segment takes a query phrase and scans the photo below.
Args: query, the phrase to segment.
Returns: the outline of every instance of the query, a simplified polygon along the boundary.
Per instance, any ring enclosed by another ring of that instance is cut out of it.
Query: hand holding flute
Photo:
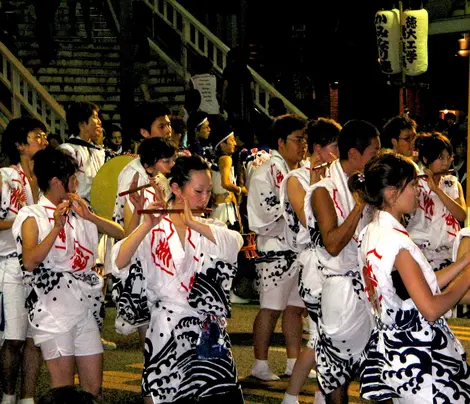
[[[171,208],[157,208],[155,209],[144,209],[138,210],[139,215],[140,214],[163,214],[180,213],[184,213],[185,211],[184,209],[180,208],[173,209]],[[208,214],[212,212],[212,209],[206,209],[190,209],[191,212],[195,214]]]
[[[154,185],[152,183],[148,183],[140,186],[134,186],[134,188],[131,184],[131,188],[128,189],[128,190],[120,192],[118,195],[120,197],[132,194],[144,189],[145,189],[150,187]]]
[[[424,174],[418,175],[418,178],[427,178],[427,183],[429,187],[430,190],[436,193],[438,193],[437,192],[439,188],[439,180],[440,176],[444,175],[453,174],[455,173],[455,170],[448,170],[438,173],[434,173],[429,169],[425,168],[424,170]]]
[[[423,171],[426,173],[416,176],[419,178],[425,178],[430,176],[439,175],[455,175],[456,171],[454,169],[450,169],[442,172],[436,173],[432,173],[430,170],[426,169]],[[426,172],[429,171],[429,174]]]

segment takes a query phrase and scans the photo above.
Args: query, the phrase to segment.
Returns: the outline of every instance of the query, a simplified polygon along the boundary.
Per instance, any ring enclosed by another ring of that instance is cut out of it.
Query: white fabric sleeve
[[[271,180],[271,177],[265,166],[263,166],[257,169],[250,182],[250,190],[248,193],[248,220],[250,229],[260,235],[275,237],[283,233],[284,229],[283,212],[284,211],[280,200],[279,189],[275,187]],[[282,223],[278,222],[282,219]]]
[[[216,241],[216,244],[204,237],[201,238],[205,244],[203,250],[209,254],[229,263],[233,263],[237,261],[237,257],[240,250],[243,245],[243,237],[236,231],[228,229],[222,222],[214,221],[212,224],[208,224],[213,234]]]
[[[455,238],[453,246],[452,256],[452,260],[455,262],[457,259],[458,250],[461,242],[464,237],[470,237],[470,227],[465,227],[467,228],[462,228]]]
[[[127,237],[114,244],[111,251],[111,257],[110,262],[111,268],[110,272],[119,279],[124,280],[128,277],[130,267],[135,257],[139,257],[143,265],[145,265],[145,261],[151,257],[150,250],[150,244],[149,237],[146,236],[140,244],[135,252],[129,261],[128,265],[120,269],[116,265],[116,260],[122,245],[127,239]]]

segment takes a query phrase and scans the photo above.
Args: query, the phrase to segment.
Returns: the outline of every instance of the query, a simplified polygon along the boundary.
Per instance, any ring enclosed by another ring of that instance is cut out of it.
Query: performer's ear
[[[178,184],[174,183],[172,183],[171,186],[172,193],[178,198],[182,199],[182,191]]]
[[[58,185],[59,184],[63,185],[61,180],[56,177],[53,177],[49,182],[49,189],[50,189]]]
[[[146,139],[149,138],[150,138],[150,132],[145,129],[141,128],[140,131],[141,136]]]
[[[389,206],[393,206],[398,198],[399,196],[399,190],[395,187],[394,187],[389,186],[384,189],[384,203],[388,205]]]

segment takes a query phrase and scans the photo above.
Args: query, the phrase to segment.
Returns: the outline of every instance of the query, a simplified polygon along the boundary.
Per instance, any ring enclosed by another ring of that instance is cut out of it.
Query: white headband
[[[216,149],[219,145],[225,141],[231,136],[235,133],[233,132],[230,133],[216,144],[214,149]]]
[[[204,124],[208,119],[206,116],[197,126],[196,124],[195,132],[197,132],[198,128]]]

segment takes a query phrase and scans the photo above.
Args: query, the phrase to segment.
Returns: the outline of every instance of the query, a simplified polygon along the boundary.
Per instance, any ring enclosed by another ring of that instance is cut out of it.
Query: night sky
[[[250,64],[289,99],[297,105],[293,89],[292,77],[299,74],[310,76],[318,100],[328,98],[330,83],[339,82],[340,118],[341,123],[353,118],[366,119],[380,125],[387,119],[399,113],[399,77],[389,77],[381,73],[379,68],[374,21],[375,12],[382,8],[390,9],[399,2],[381,0],[372,2],[290,0],[277,6],[270,0],[201,0],[197,3],[181,0],[196,16],[212,15],[219,14],[236,14],[240,12],[240,4],[244,1],[247,6],[246,41],[256,53]],[[438,111],[442,108],[467,110],[468,58],[456,57],[459,34],[429,36],[429,69],[427,73],[407,80],[409,86],[419,89],[422,118],[433,121],[438,118]],[[429,0],[423,2],[431,19],[446,17],[452,13],[454,0]],[[421,8],[422,1],[403,1],[405,8]],[[325,106],[316,110],[323,115],[328,111]]]
[[[340,95],[340,118],[342,122],[352,118],[367,119],[377,124],[398,113],[398,77],[389,77],[381,73],[377,61],[377,56],[374,18],[379,2],[372,4],[368,2],[309,2],[309,8],[313,8],[313,12],[302,12],[307,2],[291,0],[288,7],[269,7],[267,2],[260,1],[248,2],[249,7],[247,37],[250,42],[258,44],[262,47],[261,54],[266,66],[271,67],[263,72],[267,77],[274,71],[285,72],[269,79],[274,83],[277,78],[279,87],[288,89],[290,72],[300,69],[307,72],[314,80],[317,96],[326,93],[331,82],[338,82]],[[468,66],[468,58],[456,57],[459,34],[429,36],[429,71],[423,75],[407,79],[408,85],[419,88],[423,116],[429,120],[437,119],[438,110],[443,108],[467,110]],[[292,26],[300,27],[304,24],[306,28],[304,38],[292,38]],[[431,18],[447,12],[449,9],[436,8],[436,4],[428,4]],[[381,2],[385,8],[390,9],[393,2]],[[395,83],[389,86],[388,81]],[[279,81],[279,76],[285,77]]]

